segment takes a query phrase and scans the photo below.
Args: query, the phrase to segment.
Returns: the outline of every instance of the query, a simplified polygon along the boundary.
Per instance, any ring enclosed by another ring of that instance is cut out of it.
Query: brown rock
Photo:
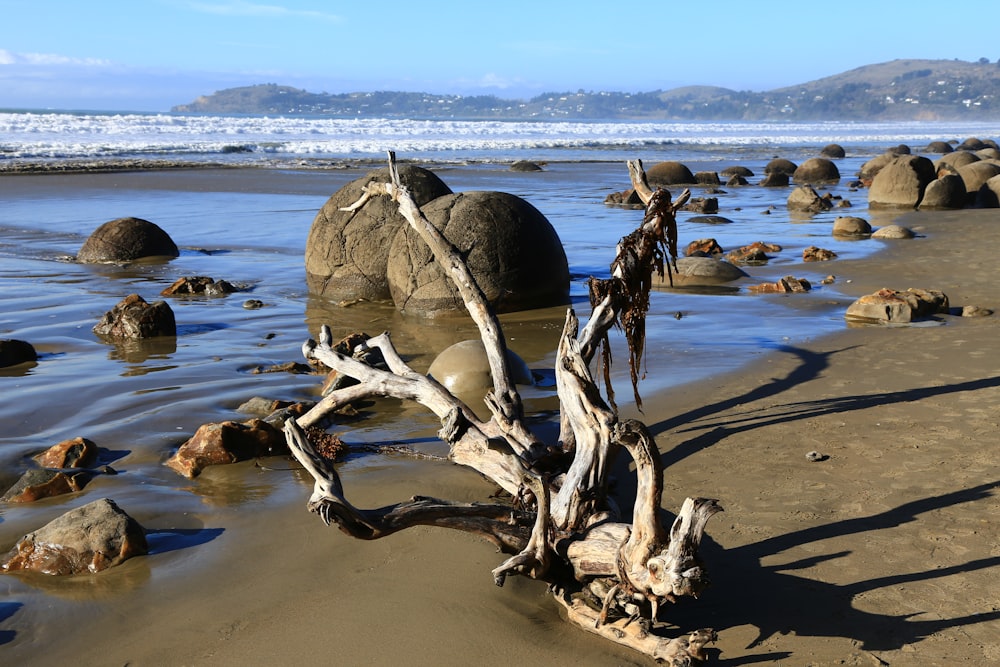
[[[935,290],[910,289],[905,292],[884,288],[874,293],[863,296],[850,305],[845,314],[846,320],[862,323],[905,323],[937,313],[947,313],[949,308],[947,295]]]
[[[782,172],[773,172],[766,174],[765,178],[760,181],[759,185],[763,187],[787,187],[790,183],[790,178],[789,174]]]
[[[207,466],[233,463],[258,457],[287,452],[287,444],[283,434],[266,422],[259,419],[252,419],[242,423],[230,421],[202,425],[190,439],[184,443],[166,463],[168,467],[189,478],[195,478]]]
[[[726,260],[734,264],[760,264],[765,263],[770,259],[769,252],[781,252],[781,246],[758,241],[731,251],[727,254]]]
[[[818,261],[826,261],[831,260],[837,257],[836,253],[830,250],[817,247],[818,246],[809,246],[803,250],[803,261],[809,262]]]
[[[819,196],[815,189],[808,185],[801,185],[791,192],[788,198],[787,205],[788,209],[798,211],[812,213],[816,213],[832,209],[832,204],[830,200]]]
[[[131,294],[126,297],[110,311],[106,313],[102,319],[93,329],[95,334],[116,338],[148,338],[158,336],[176,336],[176,324],[172,310],[166,302],[160,301],[150,304],[137,294]]]
[[[904,155],[893,158],[875,175],[871,182],[868,198],[870,207],[891,208],[915,208],[920,204],[926,188],[937,176],[932,162],[923,156]]]
[[[718,212],[718,199],[714,197],[697,197],[691,199],[684,205],[682,210],[698,213],[707,214],[712,214]]]
[[[773,158],[765,167],[765,174],[780,173],[791,177],[799,166],[793,162],[784,158]]]
[[[862,237],[870,235],[872,231],[870,224],[865,220],[861,218],[852,216],[842,216],[835,219],[833,226],[832,233],[835,236],[845,236]]]
[[[748,286],[749,291],[757,293],[802,293],[810,291],[811,285],[808,280],[795,278],[794,276],[787,276],[773,283],[766,283]]]
[[[821,155],[825,157],[834,159],[843,158],[846,156],[846,151],[840,144],[830,144],[821,149]]]
[[[705,257],[710,256],[721,255],[724,251],[714,238],[696,240],[689,243],[684,252],[685,256],[700,256]]]
[[[176,257],[180,255],[177,246],[165,231],[153,223],[139,218],[127,217],[108,221],[96,229],[84,243],[77,255],[77,261],[87,263],[128,262],[147,257]]]
[[[688,167],[679,162],[673,161],[666,161],[655,164],[646,171],[647,179],[650,185],[654,187],[658,186],[681,185],[687,185],[696,183],[695,177]]]
[[[77,437],[60,442],[34,457],[34,461],[43,468],[84,468],[93,465],[97,457],[97,445],[84,437]]]
[[[706,171],[699,171],[694,174],[695,180],[696,183],[702,185],[717,186],[721,184],[718,172]]]
[[[109,499],[100,499],[64,514],[38,530],[24,536],[7,554],[0,566],[4,572],[30,570],[52,575],[67,575],[98,572],[121,563],[131,557],[148,553],[148,546],[143,527]]]
[[[908,228],[898,225],[888,225],[880,228],[871,234],[872,238],[885,239],[911,239],[915,237],[915,233]]]
[[[793,174],[793,180],[797,183],[814,183],[818,184],[829,183],[833,183],[839,181],[841,176],[837,167],[830,159],[821,157],[809,159],[797,167]]]
[[[205,276],[196,276],[194,277],[184,277],[180,278],[168,287],[161,291],[161,296],[195,295],[218,296],[223,296],[238,291],[236,287],[224,280],[215,281],[213,278]]]
[[[966,205],[967,195],[965,184],[961,177],[956,174],[944,173],[927,185],[923,198],[919,205],[919,209],[961,209]]]
[[[11,488],[0,498],[0,502],[23,503],[29,503],[42,499],[49,498],[82,490],[92,477],[90,473],[84,472],[68,474],[62,471],[47,469],[35,469],[25,472]]]

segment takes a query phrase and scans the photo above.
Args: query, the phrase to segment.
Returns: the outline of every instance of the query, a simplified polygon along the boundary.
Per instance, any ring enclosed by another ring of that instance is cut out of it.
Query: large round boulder
[[[793,174],[793,180],[797,183],[833,183],[839,181],[841,176],[835,163],[830,159],[823,157],[815,157],[807,160],[797,167]]]
[[[933,141],[928,144],[925,151],[929,153],[942,154],[948,154],[954,151],[952,147],[947,141]]]
[[[481,339],[471,339],[456,343],[442,351],[431,364],[428,370],[428,374],[443,385],[452,393],[464,399],[472,397],[471,405],[481,400],[493,386],[493,379],[485,346]],[[530,385],[534,383],[532,373],[522,358],[510,349],[506,348],[506,357],[512,381],[518,385]]]
[[[653,279],[654,285],[660,287],[706,287],[722,285],[749,276],[742,269],[728,262],[711,257],[692,256],[677,258],[676,263],[676,271],[669,276],[665,274],[662,279],[654,273]]]
[[[869,207],[898,208],[916,208],[922,200],[927,185],[935,179],[936,175],[933,163],[928,158],[915,155],[900,155],[889,161],[873,178],[868,195]]]
[[[386,273],[390,246],[397,232],[408,224],[398,211],[398,204],[386,196],[374,196],[356,211],[342,211],[362,198],[364,186],[371,182],[390,182],[389,168],[381,168],[349,183],[332,195],[316,215],[306,242],[305,259],[307,284],[310,291],[338,301],[368,300],[373,301],[387,301],[391,299]],[[400,181],[407,186],[416,204],[421,207],[437,197],[453,193],[449,187],[433,172],[417,166],[399,166]]]
[[[159,257],[179,257],[179,251],[175,243],[163,229],[150,221],[133,217],[125,217],[106,222],[99,227],[87,238],[77,255],[77,261],[85,263],[112,263],[129,262],[144,258]]]
[[[974,197],[983,185],[992,178],[1000,173],[1000,166],[994,162],[981,161],[970,163],[958,169],[958,174],[962,179],[966,186],[966,190],[970,197]]]
[[[666,161],[655,164],[646,171],[647,179],[650,185],[654,187],[658,186],[681,185],[695,184],[697,182],[695,177],[688,167],[679,162],[673,161]]]
[[[977,194],[976,201],[976,205],[981,208],[996,208],[1000,207],[1000,175],[992,177],[983,184]]]
[[[935,168],[939,171],[953,171],[957,172],[958,169],[968,164],[980,161],[980,157],[972,152],[964,150],[959,150],[942,156],[935,161]]]
[[[919,209],[962,209],[966,204],[967,195],[964,181],[956,174],[944,174],[929,183],[925,190],[923,198],[919,205]]]
[[[497,312],[509,312],[564,304],[568,302],[569,274],[567,259],[558,235],[544,215],[528,202],[511,194],[489,191],[472,191],[438,197],[422,208],[424,215],[460,253],[492,308]],[[406,226],[396,234],[389,249],[387,279],[393,302],[401,312],[430,316],[464,310],[464,304],[452,280],[438,264],[427,245],[411,227]]]
[[[766,165],[764,170],[765,174],[770,174],[774,173],[785,174],[791,177],[799,166],[790,160],[783,158],[774,158]]]

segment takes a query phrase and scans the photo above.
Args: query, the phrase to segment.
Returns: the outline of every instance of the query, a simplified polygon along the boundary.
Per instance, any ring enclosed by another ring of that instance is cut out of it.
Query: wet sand
[[[934,326],[848,328],[764,355],[743,370],[646,396],[643,419],[654,430],[666,466],[664,508],[673,512],[687,495],[717,497],[726,511],[710,521],[702,551],[715,584],[702,598],[661,610],[661,619],[684,630],[711,625],[719,631],[716,664],[896,665],[992,664],[1000,660],[1000,509],[997,449],[1000,415],[1000,319],[948,316]],[[542,584],[515,577],[497,589],[489,572],[503,557],[481,539],[437,529],[412,529],[372,543],[351,539],[304,510],[311,483],[301,472],[260,470],[250,463],[211,469],[193,483],[181,519],[176,498],[160,511],[146,504],[135,516],[152,531],[154,553],[97,576],[61,580],[24,576],[0,578],[0,651],[14,664],[240,665],[251,664],[506,665],[523,660],[537,664],[650,665],[645,658],[565,624]],[[906,214],[899,221],[924,235],[916,240],[887,242],[874,256],[829,264],[841,293],[853,298],[883,287],[940,289],[955,307],[970,304],[1000,310],[993,270],[999,237],[996,210]],[[420,494],[464,501],[482,500],[494,489],[476,475],[448,464],[370,457],[346,462],[341,471],[348,497],[360,507],[376,507]],[[28,522],[7,514],[5,534]],[[813,463],[804,456],[815,449],[828,458]],[[628,470],[617,470],[627,499]]]

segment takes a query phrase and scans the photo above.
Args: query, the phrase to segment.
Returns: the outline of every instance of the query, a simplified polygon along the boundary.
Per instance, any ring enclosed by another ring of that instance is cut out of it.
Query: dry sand
[[[1000,469],[997,439],[1000,432],[1000,316],[973,319],[945,315],[943,325],[853,328],[772,354],[742,371],[646,398],[644,420],[653,428],[666,464],[664,508],[676,511],[686,494],[718,498],[726,511],[710,521],[702,551],[715,582],[702,599],[661,610],[661,617],[686,630],[710,625],[720,631],[713,662],[723,665],[987,665],[1000,663]],[[170,575],[188,559],[205,557],[197,548],[162,555],[155,569],[137,558],[81,587],[80,622],[59,642],[18,637],[14,662],[93,665],[370,665],[651,664],[645,658],[567,625],[541,585],[515,576],[502,590],[493,586],[489,570],[502,558],[487,544],[472,536],[428,528],[411,530],[374,542],[357,541],[327,527],[304,509],[309,483],[303,478],[302,504],[291,508],[244,502],[232,509],[233,526],[257,526],[255,537],[180,580]],[[853,298],[883,287],[942,289],[955,307],[972,304],[1000,310],[995,270],[1000,230],[996,211],[909,214],[900,220],[925,237],[889,243],[871,259],[830,263],[841,290]],[[439,463],[417,468],[386,461],[381,475],[356,479],[343,470],[348,497],[365,508],[402,500],[414,493],[464,500],[481,500],[490,487],[467,471]],[[206,472],[204,484],[223,490],[233,471]],[[828,457],[817,463],[806,459],[812,449]]]

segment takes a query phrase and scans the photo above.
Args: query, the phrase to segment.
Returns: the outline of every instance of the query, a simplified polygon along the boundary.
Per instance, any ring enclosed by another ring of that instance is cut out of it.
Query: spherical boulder
[[[901,155],[890,160],[873,178],[868,194],[869,206],[876,208],[916,208],[923,197],[927,185],[935,179],[936,175],[933,164],[928,158],[914,155]]]
[[[680,162],[672,161],[666,161],[655,164],[646,171],[647,179],[650,185],[654,187],[659,186],[690,184],[694,184],[697,182],[695,177],[689,168]]]
[[[793,162],[784,158],[774,158],[764,167],[765,174],[778,173],[785,174],[791,177],[799,166]]]
[[[827,158],[819,157],[815,157],[807,160],[797,167],[793,174],[793,180],[797,183],[832,183],[840,180],[840,174],[836,164]]]
[[[708,287],[722,285],[749,276],[746,272],[730,263],[713,257],[691,256],[678,258],[676,262],[676,271],[669,276],[665,274],[662,279],[654,273],[653,280],[655,285],[659,287]]]
[[[933,141],[928,144],[925,151],[929,153],[942,154],[950,154],[953,150],[952,145],[945,141]]]
[[[976,205],[980,208],[996,208],[1000,207],[1000,174],[990,178],[983,184],[977,194],[976,201]]]
[[[939,172],[943,170],[948,171],[956,171],[965,165],[980,161],[981,159],[978,155],[970,151],[962,150],[958,150],[940,157],[935,163],[935,167]]]
[[[833,236],[852,237],[867,237],[872,233],[872,229],[869,223],[862,218],[851,216],[843,216],[837,218],[834,222],[832,232]]]
[[[971,196],[975,196],[983,185],[992,178],[1000,173],[1000,165],[992,162],[982,161],[972,163],[968,164],[958,169],[958,174],[962,179],[965,184],[967,193]]]
[[[363,196],[362,188],[371,182],[390,182],[389,168],[381,168],[349,183],[333,194],[316,215],[306,241],[305,259],[307,284],[309,291],[337,301],[351,301],[362,299],[373,301],[389,301],[391,297],[386,276],[389,248],[397,232],[408,224],[398,211],[398,205],[387,196],[375,196],[354,212],[341,210],[352,205]],[[417,206],[423,206],[435,198],[452,193],[451,189],[433,172],[417,166],[405,165],[399,167],[400,181],[407,186]]]
[[[924,195],[919,205],[919,209],[960,209],[965,206],[967,195],[964,181],[956,174],[945,174],[927,184]]]
[[[509,312],[564,304],[568,302],[569,272],[565,253],[556,231],[542,213],[525,200],[507,193],[487,191],[472,191],[438,197],[422,208],[424,215],[460,253],[494,312]],[[393,302],[400,311],[411,314],[433,316],[464,310],[464,304],[452,280],[438,264],[427,245],[411,227],[405,226],[393,238],[388,255],[387,281]]]
[[[844,158],[846,155],[846,150],[840,145],[835,143],[825,146],[821,151],[821,155],[825,157],[833,159]]]
[[[479,400],[493,387],[493,381],[485,347],[481,339],[472,339],[455,343],[441,352],[430,365],[427,373],[453,393],[463,398],[472,395]],[[505,352],[512,381],[519,385],[533,385],[533,378],[530,370],[522,358],[508,348]]]
[[[129,262],[144,258],[159,257],[179,257],[179,251],[175,243],[163,229],[150,221],[133,217],[125,217],[106,222],[99,227],[87,238],[77,255],[77,261],[85,263],[112,263]]]

